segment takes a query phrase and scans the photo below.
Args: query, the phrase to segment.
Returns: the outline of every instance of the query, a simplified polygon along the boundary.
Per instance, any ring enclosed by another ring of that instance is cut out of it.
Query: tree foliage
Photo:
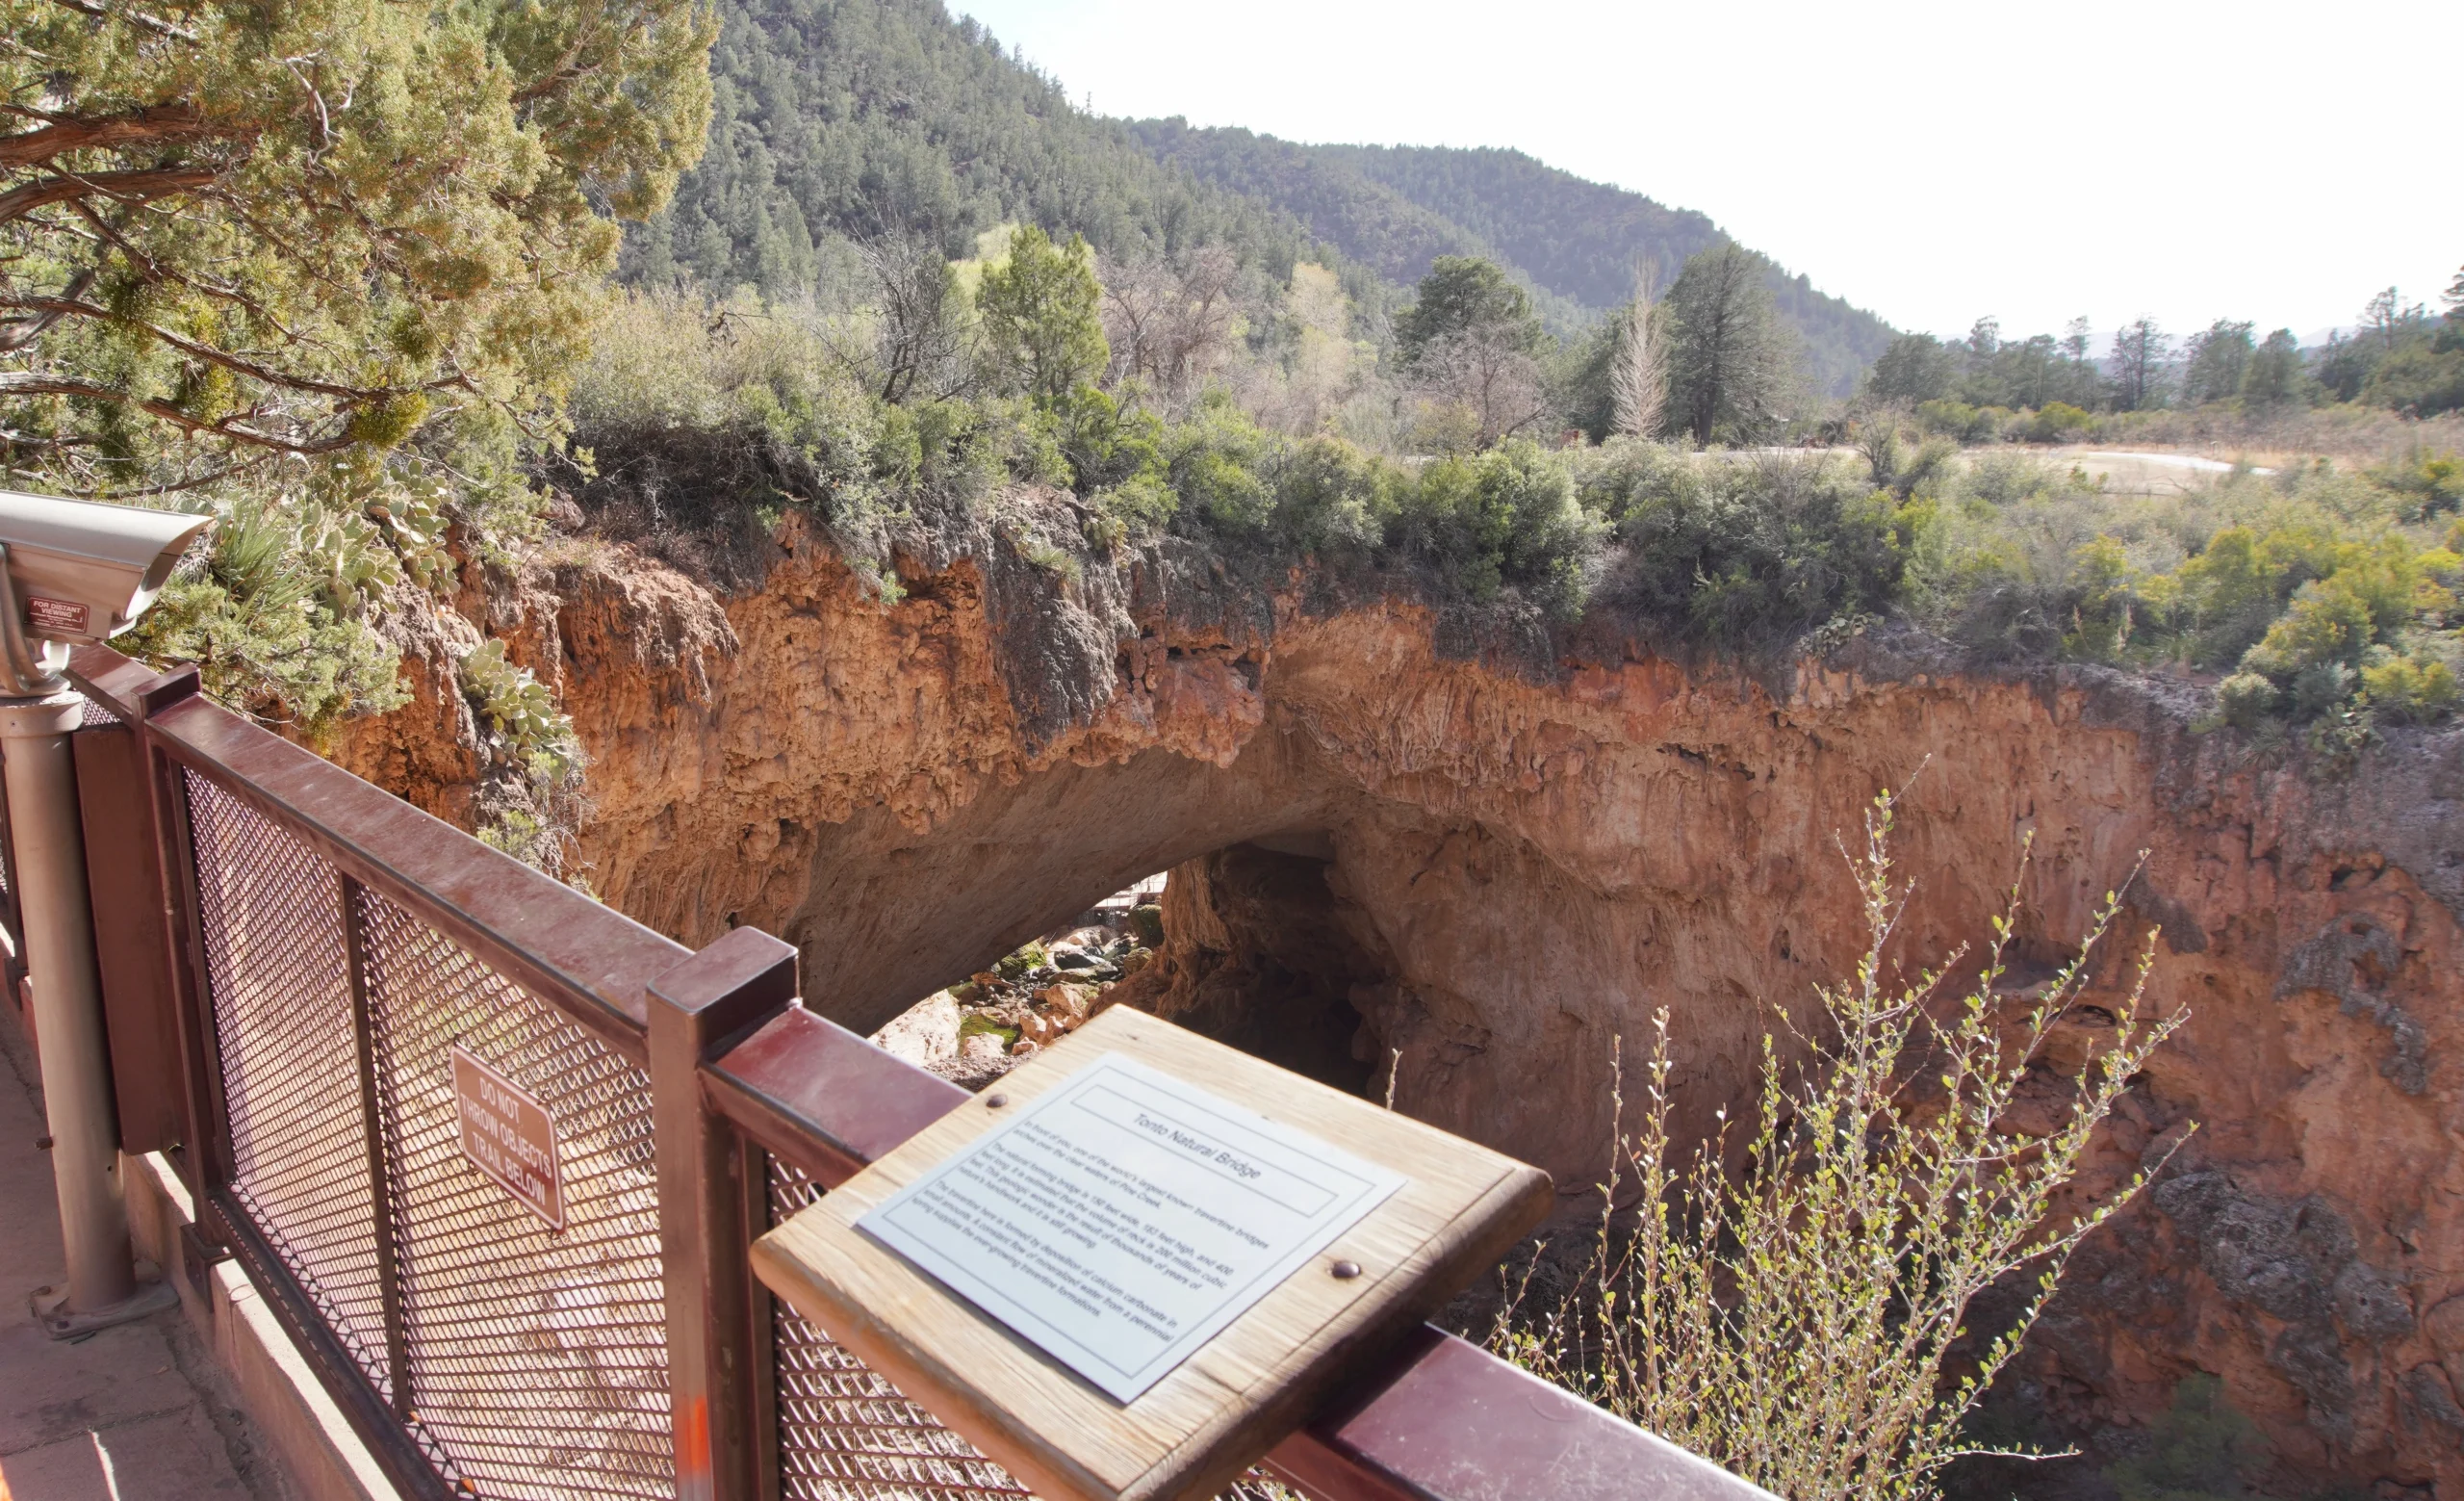
[[[1689,258],[1668,294],[1664,307],[1672,323],[1668,359],[1671,412],[1697,442],[1751,441],[1783,420],[1794,377],[1792,340],[1775,317],[1762,258],[1731,241]]]
[[[1879,401],[1912,405],[1949,396],[1958,371],[1953,354],[1933,334],[1912,333],[1895,337],[1867,374],[1866,394]]]
[[[1040,228],[1028,224],[1013,232],[1003,262],[985,270],[976,298],[988,353],[999,379],[1009,387],[1047,404],[1059,402],[1102,373],[1111,359],[1100,314],[1102,290],[1094,272],[1091,252],[1084,239],[1074,236],[1065,245],[1057,245]]]
[[[1406,366],[1416,363],[1430,347],[1450,340],[1473,339],[1527,354],[1539,345],[1543,331],[1532,314],[1529,297],[1497,263],[1481,257],[1441,256],[1419,282],[1414,302],[1395,318],[1398,355]]]
[[[2182,379],[2182,400],[2193,405],[2230,400],[2242,393],[2255,350],[2251,322],[2219,319],[2207,329],[2190,338]]]
[[[617,253],[616,218],[654,213],[700,146],[707,115],[708,14],[693,0],[587,0],[564,6],[491,3],[438,9],[347,0],[288,4],[195,3],[151,12],[123,1],[0,0],[0,106],[14,128],[0,138],[0,393],[12,397],[11,463],[42,463],[102,490],[197,479],[246,455],[397,449],[449,416],[471,428],[545,422],[589,324],[597,280]]]
[[[2109,362],[2116,407],[2125,412],[2162,405],[2169,394],[2172,341],[2152,320],[2143,316],[2115,332]]]
[[[1547,415],[1550,400],[1535,354],[1548,341],[1526,294],[1496,263],[1478,257],[1441,257],[1418,285],[1416,300],[1395,320],[1399,361],[1431,408],[1423,419],[1423,446],[1444,452],[1493,447],[1507,435],[1525,431]]]

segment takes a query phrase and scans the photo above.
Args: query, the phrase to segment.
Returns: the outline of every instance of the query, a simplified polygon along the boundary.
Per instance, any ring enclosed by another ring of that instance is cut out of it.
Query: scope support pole
[[[67,1338],[167,1307],[176,1295],[167,1280],[141,1288],[136,1280],[124,1199],[70,735],[82,720],[83,697],[68,690],[35,698],[0,699],[0,754],[18,866],[13,871],[22,915],[41,1079],[68,1274],[65,1286],[38,1289],[30,1303],[51,1338]]]

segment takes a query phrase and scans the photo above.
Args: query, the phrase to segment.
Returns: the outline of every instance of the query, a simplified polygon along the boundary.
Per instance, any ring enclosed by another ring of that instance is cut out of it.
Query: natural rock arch
[[[1924,640],[1882,634],[1772,676],[1676,662],[1615,635],[1564,641],[1547,666],[1438,649],[1447,624],[1418,607],[1196,578],[1148,555],[1066,582],[985,540],[900,561],[910,596],[893,607],[794,523],[764,583],[723,601],[675,573],[610,552],[545,575],[496,628],[560,691],[595,762],[588,876],[611,903],[691,944],[745,921],[795,939],[813,1006],[863,1029],[1139,875],[1190,860],[1290,904],[1309,892],[1276,859],[1316,864],[1361,1048],[1303,1048],[1325,1074],[1399,1052],[1398,1106],[1550,1168],[1574,1213],[1606,1157],[1611,1041],[1642,1038],[1657,1006],[1673,1011],[1681,1107],[1699,1121],[1744,1087],[1766,1005],[1794,1005],[1851,968],[1859,931],[1834,838],[1854,829],[1876,788],[1910,781],[1899,851],[1916,886],[1902,952],[1925,962],[1983,934],[2029,830],[2038,861],[2023,892],[2035,959],[2077,940],[2096,898],[2150,853],[2127,898],[2134,931],[2160,935],[2154,998],[2194,1011],[2099,1144],[2098,1175],[2117,1181],[2202,1124],[2169,1174],[2196,1185],[2151,1196],[2093,1245],[2027,1360],[2055,1415],[2084,1424],[2145,1418],[2190,1369],[2216,1370],[2286,1455],[2312,1473],[2464,1484],[2448,1413],[2464,1372],[2444,1310],[2464,1292],[2464,1080],[2454,1060],[2464,1022],[2464,735],[2400,734],[2344,782],[2243,757],[2226,737],[2198,737],[2163,685],[2092,670],[1968,674]],[[343,760],[448,811],[468,771],[453,699],[431,695],[338,747]],[[2333,1256],[2276,1271],[2321,1282],[2297,1349],[2260,1300],[2234,1226],[2329,1219],[2350,1230]],[[1149,997],[1222,1030],[1249,1023],[1194,961]],[[2357,1326],[2335,1288],[2377,1289]]]

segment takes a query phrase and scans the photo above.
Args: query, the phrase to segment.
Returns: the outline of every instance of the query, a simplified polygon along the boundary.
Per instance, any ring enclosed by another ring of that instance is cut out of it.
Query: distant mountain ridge
[[[1393,308],[1439,254],[1489,255],[1531,288],[1542,317],[1564,332],[1592,323],[1630,296],[1636,262],[1651,261],[1664,284],[1688,256],[1723,238],[1708,217],[1574,176],[1514,150],[1296,144],[1237,129],[1194,129],[1181,120],[1118,121],[1075,108],[1061,83],[1026,65],[971,19],[953,18],[940,0],[719,0],[721,33],[712,56],[714,109],[706,152],[657,220],[628,231],[622,272],[635,282],[689,277],[714,287],[748,284],[788,294],[829,274],[832,239],[904,230],[939,241],[952,255],[968,254],[976,233],[1006,220],[1031,220],[1119,255],[1222,243],[1279,279],[1301,258],[1329,262],[1372,312]],[[1774,268],[1774,298],[1798,330],[1815,387],[1842,394],[1891,337],[1881,321]]]
[[[1727,239],[1708,216],[1581,178],[1512,149],[1298,144],[1236,127],[1195,128],[1170,117],[1127,122],[1127,132],[1161,160],[1212,183],[1291,214],[1320,238],[1394,282],[1415,282],[1438,254],[1484,254],[1520,272],[1539,297],[1542,312],[1560,326],[1595,320],[1632,296],[1638,271],[1648,269],[1663,289],[1687,258]],[[1810,377],[1818,389],[1844,395],[1895,332],[1882,320],[1774,266],[1770,281],[1779,308],[1799,331]]]

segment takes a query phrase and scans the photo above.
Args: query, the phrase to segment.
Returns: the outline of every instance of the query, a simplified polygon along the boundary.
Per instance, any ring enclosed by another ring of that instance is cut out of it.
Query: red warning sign
[[[454,1092],[458,1109],[462,1150],[466,1157],[533,1213],[557,1229],[564,1228],[555,1123],[542,1102],[456,1044],[451,1047]]]

